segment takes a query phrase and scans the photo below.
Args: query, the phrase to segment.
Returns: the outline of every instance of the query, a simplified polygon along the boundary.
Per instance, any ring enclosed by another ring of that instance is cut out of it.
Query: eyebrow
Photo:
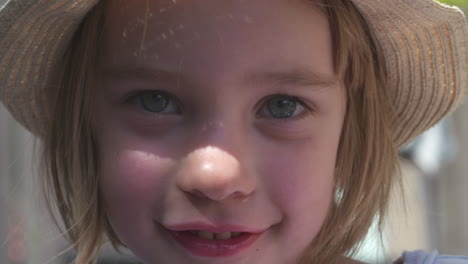
[[[136,66],[124,65],[126,66],[111,67],[103,69],[104,76],[112,78],[123,79],[134,79],[155,80],[160,78],[169,79],[174,79],[174,80],[178,79],[182,76],[175,72],[170,71],[162,69],[151,69],[146,67],[140,66]]]
[[[325,88],[334,86],[338,83],[338,79],[333,75],[327,75],[322,73],[316,72],[304,67],[301,67],[286,71],[271,71],[251,72],[242,77],[243,82],[250,84],[272,84],[282,86],[311,86]],[[184,75],[174,71],[158,68],[157,69],[137,66],[123,66],[107,68],[104,71],[104,75],[111,78],[124,79],[147,80],[167,80],[181,82],[186,82],[187,80]]]
[[[296,68],[292,70],[286,71],[271,71],[256,73],[249,74],[246,79],[250,82],[256,83],[260,82],[272,82],[279,85],[291,86],[317,86],[325,88],[334,86],[338,83],[338,79],[334,76],[324,74],[313,71],[307,68],[302,67],[300,68]]]

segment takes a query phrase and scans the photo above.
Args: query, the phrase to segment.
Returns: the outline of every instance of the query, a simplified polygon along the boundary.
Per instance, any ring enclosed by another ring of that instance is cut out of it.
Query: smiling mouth
[[[200,230],[192,230],[188,231],[184,231],[190,233],[190,235],[196,236],[203,239],[212,240],[229,240],[229,239],[238,237],[244,233],[242,232],[225,232],[217,233]]]
[[[211,232],[204,230],[189,230],[175,231],[166,229],[172,237],[176,243],[186,250],[192,255],[200,257],[219,258],[231,257],[240,253],[252,247],[257,240],[265,233],[263,232],[256,233],[242,232]]]

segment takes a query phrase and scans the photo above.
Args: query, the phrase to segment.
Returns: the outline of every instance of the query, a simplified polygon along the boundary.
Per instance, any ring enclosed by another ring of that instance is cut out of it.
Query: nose
[[[180,168],[177,173],[177,184],[178,188],[185,192],[197,197],[205,198],[216,201],[221,201],[235,199],[243,200],[249,197],[255,191],[255,178],[244,169],[238,160],[232,155],[216,147],[212,147],[208,146],[194,151],[187,156],[181,163]]]

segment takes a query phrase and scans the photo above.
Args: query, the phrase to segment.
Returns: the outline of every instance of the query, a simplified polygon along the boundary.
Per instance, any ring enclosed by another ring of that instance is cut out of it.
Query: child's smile
[[[105,35],[103,45],[101,82],[96,91],[96,126],[99,155],[100,188],[109,221],[121,240],[145,263],[251,263],[286,264],[296,262],[320,230],[331,203],[336,155],[346,108],[345,90],[334,71],[331,36],[327,18],[317,7],[306,1],[262,0],[193,0],[189,1],[147,0],[114,0],[107,3]]]

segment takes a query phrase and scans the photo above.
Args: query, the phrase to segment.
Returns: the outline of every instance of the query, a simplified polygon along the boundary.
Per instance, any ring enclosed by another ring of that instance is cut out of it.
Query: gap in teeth
[[[193,235],[197,236],[201,238],[212,240],[226,240],[237,237],[243,233],[239,232],[228,232],[216,233],[200,230],[190,230],[189,232]]]

